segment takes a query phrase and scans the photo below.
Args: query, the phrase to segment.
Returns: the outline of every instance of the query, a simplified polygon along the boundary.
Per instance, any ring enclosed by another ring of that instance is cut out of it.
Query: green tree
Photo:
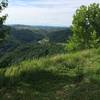
[[[70,42],[70,41],[72,42],[73,35],[75,39],[75,36],[77,36],[77,41],[76,44],[74,40],[74,44],[75,44],[73,48],[75,47],[75,48],[77,47],[77,43],[80,44],[77,49],[82,49],[89,48],[93,47],[91,43],[93,43],[93,45],[96,44],[98,44],[100,41],[96,39],[100,37],[100,8],[99,4],[94,3],[92,4],[88,5],[90,6],[86,6],[82,5],[78,10],[77,8],[75,15],[73,16],[72,29],[73,34],[71,39],[70,39],[68,43],[71,43]],[[92,42],[92,39],[94,42],[94,38],[96,43]],[[70,44],[68,44],[67,48],[69,45]]]
[[[74,49],[74,51],[78,49],[79,46],[80,48],[80,42],[78,40],[78,36],[77,38],[76,34],[73,34],[72,38],[71,36],[70,38],[67,42],[67,45],[65,49],[68,51],[73,51]]]
[[[94,30],[93,33],[91,31],[91,38],[89,42],[91,48],[96,48],[100,45],[98,43],[100,39],[97,37],[97,34]]]
[[[8,28],[3,25],[7,17],[7,15],[3,15],[5,16],[0,16],[0,42],[4,40],[7,35],[8,31]],[[2,13],[2,12],[8,5],[8,0],[1,0],[0,3],[0,13]]]

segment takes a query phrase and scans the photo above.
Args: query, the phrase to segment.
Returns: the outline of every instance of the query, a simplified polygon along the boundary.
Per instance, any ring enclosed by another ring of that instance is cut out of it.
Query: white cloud
[[[94,2],[100,2],[100,0],[26,0],[28,1],[22,0],[9,0],[10,2],[8,9],[5,11],[7,12],[9,16],[7,22],[9,24],[23,24],[40,25],[57,25],[66,26],[71,25],[72,19],[73,14],[77,8],[84,4],[85,5],[87,5]]]

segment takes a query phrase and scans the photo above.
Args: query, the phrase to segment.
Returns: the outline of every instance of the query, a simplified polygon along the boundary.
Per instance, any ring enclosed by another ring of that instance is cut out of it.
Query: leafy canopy
[[[100,42],[99,37],[100,39],[100,8],[99,4],[94,3],[92,4],[88,5],[90,6],[86,6],[82,5],[78,10],[77,8],[75,15],[73,17],[72,27],[72,31],[73,33],[71,38],[70,39],[69,41],[68,39],[68,43],[66,48],[70,50],[81,49],[96,47],[97,47]]]
[[[7,29],[3,26],[3,24],[5,21],[7,17],[7,15],[3,15],[5,16],[0,16],[0,42],[5,39],[7,33]],[[1,0],[0,3],[0,13],[2,13],[2,12],[8,5],[8,0]]]

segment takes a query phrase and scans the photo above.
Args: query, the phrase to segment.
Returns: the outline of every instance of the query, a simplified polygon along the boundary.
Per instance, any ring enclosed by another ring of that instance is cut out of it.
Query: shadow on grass
[[[21,73],[18,77],[3,77],[2,75],[0,82],[1,86],[0,87],[0,96],[2,99],[0,100],[6,100],[4,99],[9,100],[34,100],[32,99],[39,100],[60,100],[55,98],[58,97],[61,99],[61,97],[64,98],[64,86],[72,84],[74,79],[73,77],[70,77],[66,75],[59,75],[59,74],[44,70],[34,70],[36,71],[25,72]],[[58,96],[61,95],[60,97]],[[28,99],[25,99],[26,98]],[[46,99],[47,98],[49,99]]]
[[[14,77],[8,77],[0,76],[0,85],[1,83],[0,90],[0,100],[99,100],[100,96],[100,87],[98,82],[94,81],[85,82],[83,81],[77,84],[73,81],[75,81],[75,77],[71,77],[66,75],[60,75],[60,74],[49,71],[43,70],[35,70],[33,71],[24,72],[19,75],[20,76]]]

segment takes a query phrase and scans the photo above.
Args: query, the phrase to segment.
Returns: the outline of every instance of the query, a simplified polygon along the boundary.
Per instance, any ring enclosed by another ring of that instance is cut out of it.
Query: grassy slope
[[[67,54],[58,55],[48,58],[50,57],[38,59],[34,59],[30,61],[25,61],[19,64],[20,65],[15,65],[8,68],[0,69],[0,100],[99,100],[100,98],[100,53],[100,49],[96,49],[92,50],[87,50],[79,52]]]
[[[13,64],[19,63],[25,60],[36,58],[45,57],[45,56],[49,56],[57,54],[60,54],[65,52],[64,47],[65,49],[65,45],[61,44],[46,42],[48,43],[41,43],[43,44],[37,43],[32,43],[21,45],[16,46],[11,48],[11,47],[7,49],[7,48],[2,49],[0,52],[2,52],[0,55],[0,69],[2,66],[2,68],[10,66]]]

